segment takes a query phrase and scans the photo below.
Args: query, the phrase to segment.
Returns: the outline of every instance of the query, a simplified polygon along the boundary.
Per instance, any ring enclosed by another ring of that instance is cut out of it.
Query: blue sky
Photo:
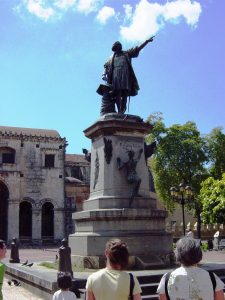
[[[156,0],[40,0],[0,0],[0,104],[1,110],[0,125],[36,128],[56,129],[69,142],[67,153],[81,153],[83,148],[90,148],[91,142],[82,134],[84,130],[99,118],[101,98],[95,91],[100,83],[104,63],[111,54],[111,45],[117,40],[121,40],[124,50],[137,45],[152,35],[156,35],[154,42],[147,45],[137,58],[133,60],[133,66],[141,88],[138,96],[131,98],[129,114],[140,115],[144,120],[153,112],[162,111],[167,126],[177,123],[181,124],[190,120],[196,122],[199,129],[204,134],[208,133],[215,127],[224,126],[225,64],[225,17],[225,0],[174,0],[168,1]]]

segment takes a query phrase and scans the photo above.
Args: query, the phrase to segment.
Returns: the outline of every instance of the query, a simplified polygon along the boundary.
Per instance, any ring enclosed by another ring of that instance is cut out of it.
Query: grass
[[[41,263],[37,265],[42,266],[50,269],[54,269],[58,270],[58,263],[56,262],[41,262]]]
[[[39,264],[38,265],[46,268],[58,270],[58,262],[42,262]],[[95,272],[98,270],[94,269],[90,269],[86,268],[76,267],[76,265],[72,265],[74,266],[72,268],[74,272]]]

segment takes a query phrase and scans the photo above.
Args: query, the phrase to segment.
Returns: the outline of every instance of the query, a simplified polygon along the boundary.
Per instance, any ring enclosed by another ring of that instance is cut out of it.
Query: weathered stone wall
[[[44,203],[49,202],[54,206],[54,239],[57,240],[64,238],[64,184],[65,144],[66,141],[53,131],[52,136],[35,135],[35,130],[29,135],[20,133],[20,127],[17,132],[11,133],[6,131],[4,132],[0,130],[0,149],[6,147],[15,150],[15,164],[0,163],[0,179],[7,187],[9,192],[8,207],[8,242],[15,236],[19,238],[19,207],[21,202],[26,201],[32,205],[32,241],[40,243],[42,238],[41,234],[42,218],[42,207]],[[45,167],[45,156],[50,154],[54,155],[54,167]]]

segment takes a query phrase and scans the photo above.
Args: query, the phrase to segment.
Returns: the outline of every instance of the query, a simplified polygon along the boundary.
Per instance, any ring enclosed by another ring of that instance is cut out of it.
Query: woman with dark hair
[[[7,250],[5,243],[3,240],[0,240],[0,299],[1,300],[3,299],[2,290],[3,279],[4,279],[5,266],[1,261],[1,260],[5,258]]]
[[[178,262],[182,265],[171,273],[166,273],[162,278],[159,284],[157,291],[159,295],[160,300],[220,300],[224,300],[224,294],[223,292],[224,284],[214,273],[210,273],[203,269],[198,267],[197,264],[201,261],[202,257],[202,252],[199,241],[192,238],[184,238],[180,239],[177,243],[175,253],[177,262]]]
[[[128,300],[130,293],[130,288],[131,278],[129,274],[124,271],[128,266],[129,254],[126,244],[119,239],[113,239],[107,242],[105,251],[105,255],[107,259],[106,268],[105,268],[94,273],[89,276],[87,282],[86,287],[87,293],[86,300]],[[141,300],[141,289],[137,280],[133,275],[134,283],[132,294],[133,296],[133,300]]]

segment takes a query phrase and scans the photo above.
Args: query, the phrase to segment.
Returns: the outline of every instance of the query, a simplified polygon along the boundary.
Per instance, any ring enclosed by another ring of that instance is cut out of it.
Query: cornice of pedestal
[[[91,139],[101,136],[110,135],[124,135],[131,134],[135,136],[139,136],[142,137],[150,133],[152,129],[152,125],[143,121],[140,117],[134,115],[111,113],[112,114],[107,114],[100,118],[96,122],[86,129],[84,131],[85,136]]]

